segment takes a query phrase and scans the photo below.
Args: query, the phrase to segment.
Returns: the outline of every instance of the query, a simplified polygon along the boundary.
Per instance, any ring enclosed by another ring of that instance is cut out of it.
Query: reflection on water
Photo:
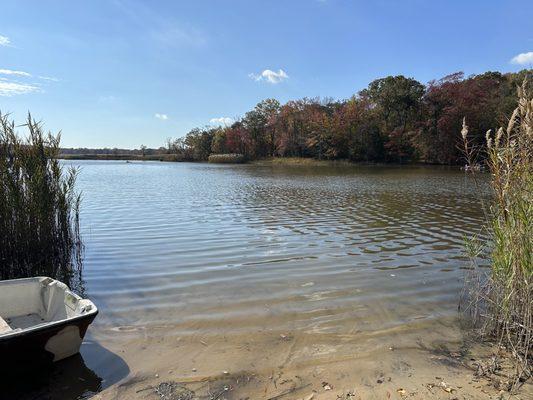
[[[341,168],[269,167],[253,165],[222,166],[201,164],[147,162],[143,163],[75,161],[82,169],[78,184],[83,193],[82,226],[86,249],[84,277],[87,292],[101,311],[90,330],[99,339],[127,340],[165,326],[176,335],[245,334],[274,329],[312,335],[330,335],[357,343],[362,352],[371,350],[378,338],[429,336],[455,325],[457,298],[462,282],[461,274],[463,237],[479,230],[482,218],[479,202],[480,193],[463,173],[445,168],[413,167],[361,167]],[[109,368],[85,346],[85,359],[97,375]]]
[[[12,377],[5,377],[0,394],[1,399],[31,399],[48,400],[71,399],[84,399],[90,397],[104,388],[109,386],[123,378],[130,372],[123,360],[95,342],[87,341],[82,345],[81,353],[53,364],[49,369],[42,369],[35,371],[29,371],[24,375],[18,374]]]

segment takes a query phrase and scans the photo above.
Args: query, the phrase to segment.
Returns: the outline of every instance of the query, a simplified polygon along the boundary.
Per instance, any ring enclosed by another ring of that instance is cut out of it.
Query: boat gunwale
[[[84,314],[49,322],[43,323],[35,326],[0,334],[0,342],[1,342],[18,337],[32,334],[41,331],[63,325],[68,325],[72,322],[75,322],[92,317],[96,317],[99,311],[95,304],[89,299],[83,298],[70,290],[70,288],[66,285],[69,293],[77,297],[81,300],[87,300],[93,308],[91,310]],[[47,278],[52,279],[55,281],[62,282],[55,279],[43,276],[36,276],[38,277],[23,278],[7,280],[0,280],[0,286],[8,284],[8,282],[21,281],[28,281],[37,280],[42,278],[46,279]]]

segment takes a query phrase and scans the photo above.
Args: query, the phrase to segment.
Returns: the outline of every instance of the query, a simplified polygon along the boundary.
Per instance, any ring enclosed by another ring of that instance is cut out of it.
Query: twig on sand
[[[303,389],[309,386],[311,386],[311,383],[308,383],[308,384],[294,387],[286,390],[274,396],[268,398],[265,400],[276,400],[282,397],[292,393],[299,390]]]
[[[147,387],[137,390],[136,389],[136,393],[139,393],[147,390],[154,389],[154,387],[152,386],[147,386]]]

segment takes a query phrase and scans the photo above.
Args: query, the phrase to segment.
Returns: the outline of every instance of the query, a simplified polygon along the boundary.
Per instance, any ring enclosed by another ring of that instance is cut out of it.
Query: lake
[[[302,379],[325,368],[332,372],[358,360],[360,371],[388,371],[375,359],[386,360],[392,349],[405,349],[401,359],[414,369],[420,357],[408,352],[437,346],[462,344],[456,309],[467,262],[463,257],[463,237],[478,232],[483,221],[479,190],[465,173],[455,169],[423,166],[389,167],[380,166],[320,167],[105,161],[67,161],[81,168],[77,186],[83,193],[81,221],[85,247],[84,276],[86,294],[101,310],[90,330],[77,366],[91,376],[80,384],[63,367],[54,378],[67,388],[65,398],[86,395],[117,382],[129,373],[145,376],[151,373],[212,376],[221,371],[253,371],[254,377],[269,376],[271,369],[300,372]]]

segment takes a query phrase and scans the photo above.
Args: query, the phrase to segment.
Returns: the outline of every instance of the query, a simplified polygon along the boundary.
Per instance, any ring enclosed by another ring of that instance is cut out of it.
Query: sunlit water
[[[83,194],[81,223],[85,245],[84,279],[87,294],[101,310],[90,330],[89,342],[83,346],[84,358],[91,358],[91,339],[101,331],[132,332],[170,325],[174,331],[182,334],[215,333],[251,333],[267,329],[340,335],[361,334],[361,349],[373,346],[373,339],[401,332],[431,331],[456,322],[458,296],[463,282],[463,237],[479,231],[483,219],[480,204],[480,191],[464,173],[453,169],[430,167],[279,167],[251,165],[217,165],[182,163],[99,161],[65,162],[81,167],[78,185]],[[100,386],[112,383],[109,378],[118,364],[93,362],[89,367],[103,379]]]

